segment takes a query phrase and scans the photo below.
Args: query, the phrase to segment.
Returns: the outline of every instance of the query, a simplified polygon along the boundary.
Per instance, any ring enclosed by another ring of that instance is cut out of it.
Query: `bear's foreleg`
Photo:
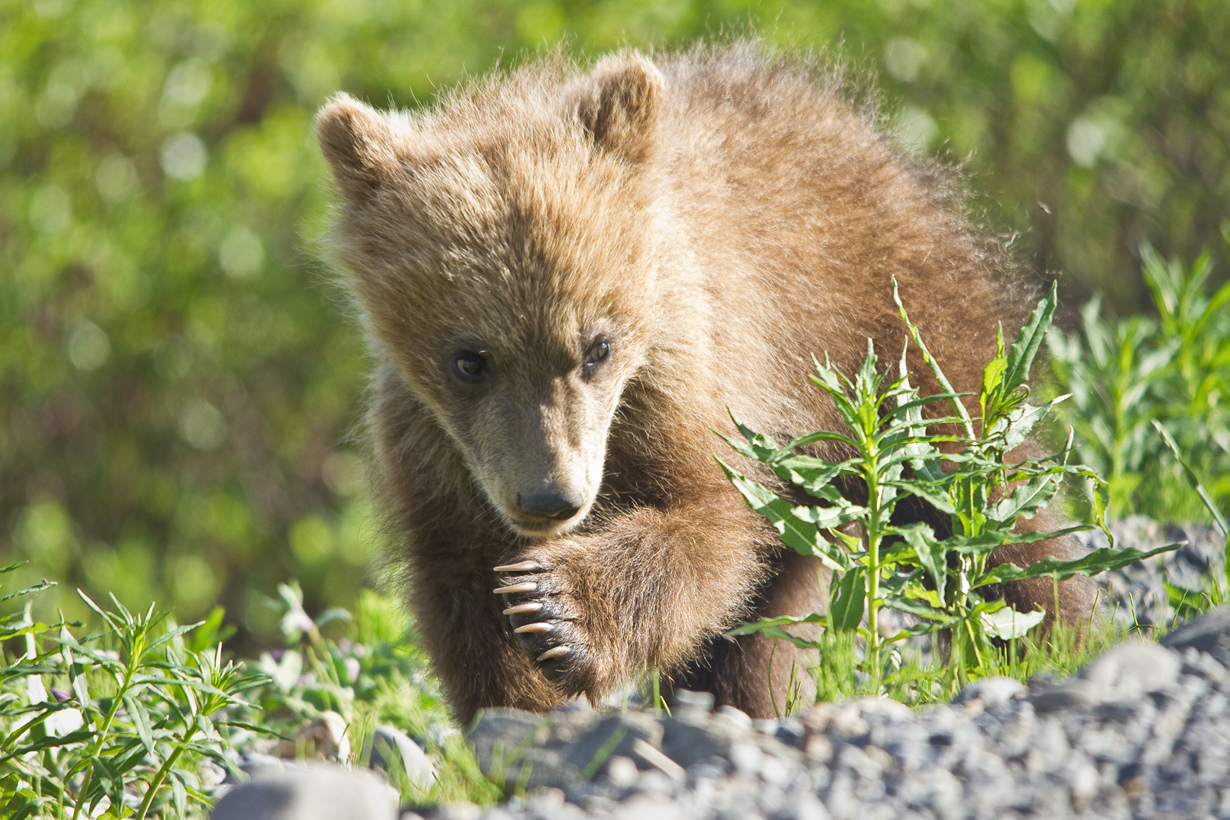
[[[566,694],[584,694],[596,700],[646,668],[673,671],[697,656],[703,643],[744,615],[766,571],[764,556],[773,533],[727,491],[723,494],[668,509],[638,508],[622,514],[600,531],[546,542],[521,550],[497,568],[505,613],[528,656]]]
[[[479,709],[498,706],[545,712],[561,704],[564,698],[558,689],[539,673],[510,631],[499,598],[490,594],[494,578],[490,565],[505,547],[491,540],[479,528],[459,526],[447,531],[433,532],[419,529],[414,540],[410,571],[410,601],[421,643],[428,653],[457,723],[465,727]]]

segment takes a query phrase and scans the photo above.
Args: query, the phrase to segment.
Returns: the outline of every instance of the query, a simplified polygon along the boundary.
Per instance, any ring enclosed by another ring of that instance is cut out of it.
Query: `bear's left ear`
[[[336,185],[342,194],[353,202],[362,202],[370,197],[397,165],[394,143],[395,138],[385,117],[376,110],[345,94],[339,94],[320,110],[315,121],[316,134],[324,156],[330,165]]]
[[[621,155],[634,162],[643,162],[651,155],[654,146],[659,116],[665,92],[664,77],[650,61],[639,55],[628,57],[612,57],[601,61],[580,91],[575,110],[578,118],[598,146]]]

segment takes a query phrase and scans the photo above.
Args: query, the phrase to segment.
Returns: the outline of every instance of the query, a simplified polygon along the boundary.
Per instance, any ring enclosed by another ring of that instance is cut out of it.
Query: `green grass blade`
[[[1222,534],[1227,538],[1227,544],[1230,549],[1230,530],[1226,520],[1206,490],[1193,469],[1181,453],[1177,444],[1168,431],[1155,417],[1151,422],[1161,435],[1166,445],[1171,451],[1180,464],[1189,483],[1198,494],[1203,504],[1213,517]]]

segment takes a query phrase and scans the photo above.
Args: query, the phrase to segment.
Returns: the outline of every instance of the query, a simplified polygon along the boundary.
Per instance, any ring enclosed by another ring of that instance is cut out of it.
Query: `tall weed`
[[[1002,545],[1040,541],[1100,525],[1101,519],[1052,532],[1025,532],[1017,525],[1051,503],[1067,477],[1102,483],[1094,471],[1068,462],[1069,446],[1049,457],[1009,461],[1009,455],[1026,440],[1034,427],[1062,398],[1037,406],[1027,403],[1029,373],[1056,307],[1053,288],[1007,350],[1000,335],[995,357],[986,365],[978,398],[979,417],[972,417],[901,306],[902,319],[945,393],[923,397],[909,382],[904,353],[895,376],[880,368],[873,347],[852,379],[817,361],[813,382],[831,398],[847,429],[813,432],[781,446],[734,420],[743,440],[726,439],[739,454],[767,465],[778,478],[807,492],[817,503],[797,506],[723,462],[723,469],[751,507],[768,519],[791,549],[818,558],[833,574],[827,613],[768,619],[737,627],[732,634],[760,632],[806,647],[824,649],[826,645],[791,635],[784,627],[804,623],[819,625],[831,633],[858,633],[866,652],[857,666],[875,688],[893,673],[897,656],[889,651],[892,644],[910,637],[944,632],[951,637],[947,689],[998,665],[999,643],[1018,640],[1043,619],[1044,612],[1017,612],[985,594],[989,587],[1015,580],[1097,574],[1176,547],[1172,545],[1147,552],[1103,548],[1077,560],[1044,559],[1028,567],[991,563],[991,554]],[[948,533],[937,532],[929,523],[894,524],[894,509],[909,499],[926,504],[949,519]],[[880,612],[888,606],[916,618],[917,624],[887,635],[880,627]],[[951,407],[951,415],[926,417],[923,408],[940,402]],[[852,482],[866,490],[855,499],[838,487]],[[843,461],[822,456],[841,452]]]

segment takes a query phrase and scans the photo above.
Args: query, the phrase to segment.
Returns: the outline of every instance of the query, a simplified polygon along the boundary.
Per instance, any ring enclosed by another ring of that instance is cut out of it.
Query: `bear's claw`
[[[571,651],[569,647],[563,646],[558,646],[547,650],[537,657],[537,661],[541,663],[552,659],[562,657],[568,655]]]
[[[539,562],[532,560],[525,560],[513,564],[503,565],[494,567],[494,571],[499,572],[521,572],[540,571],[545,569]]]
[[[500,587],[494,590],[494,594],[522,594],[534,592],[537,588],[537,583],[528,581]]]

